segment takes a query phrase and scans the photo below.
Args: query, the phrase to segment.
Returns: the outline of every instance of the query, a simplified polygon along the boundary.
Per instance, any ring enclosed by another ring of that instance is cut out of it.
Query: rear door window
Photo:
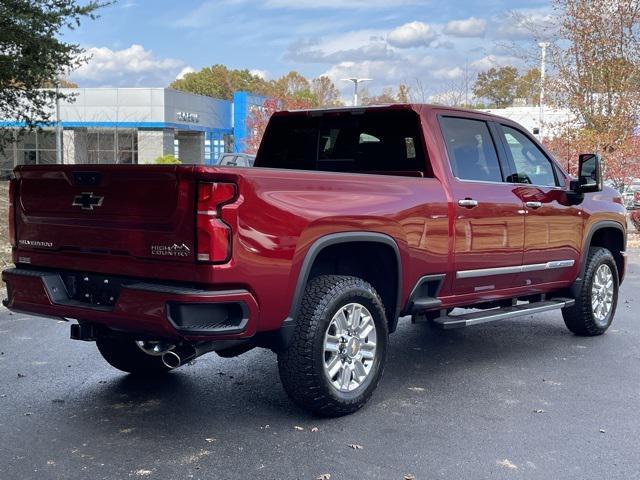
[[[440,124],[452,170],[456,177],[463,180],[494,182],[503,182],[503,177],[495,146],[486,121],[456,117],[439,117]]]

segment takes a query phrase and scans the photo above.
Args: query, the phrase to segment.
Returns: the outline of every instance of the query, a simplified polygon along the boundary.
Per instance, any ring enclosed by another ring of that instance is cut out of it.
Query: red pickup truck
[[[194,166],[59,165],[18,167],[11,183],[10,231],[15,267],[2,272],[8,291],[7,308],[32,314],[73,320],[71,338],[96,342],[99,352],[111,365],[126,372],[148,374],[166,372],[212,350],[227,358],[259,346],[277,351],[281,383],[294,402],[326,416],[353,413],[369,399],[382,375],[389,339],[400,317],[409,315],[447,330],[561,308],[566,326],[577,335],[601,335],[611,325],[625,268],[626,221],[620,194],[602,184],[600,160],[594,155],[581,155],[579,179],[574,180],[526,130],[510,120],[478,112],[427,105],[396,105],[364,108],[279,112],[271,118],[253,168]]]

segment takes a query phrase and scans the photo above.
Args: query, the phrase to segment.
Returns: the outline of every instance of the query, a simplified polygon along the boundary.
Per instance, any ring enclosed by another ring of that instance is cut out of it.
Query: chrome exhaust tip
[[[163,353],[161,357],[163,363],[167,368],[172,369],[179,368],[182,364],[182,359],[178,354],[173,351],[168,351]]]

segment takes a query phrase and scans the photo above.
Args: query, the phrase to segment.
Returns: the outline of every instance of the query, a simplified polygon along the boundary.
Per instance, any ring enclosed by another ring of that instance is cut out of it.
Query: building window
[[[120,130],[117,130],[117,163],[122,164],[138,164],[138,142],[136,129],[126,129]]]
[[[88,163],[95,164],[111,164],[115,163],[122,164],[134,164],[138,162],[138,143],[136,130],[132,129],[89,129],[87,135],[87,139]]]
[[[17,135],[16,149],[17,153],[17,164],[22,165],[33,165],[37,164],[37,131],[29,131]]]
[[[14,167],[14,134],[12,130],[2,129],[4,130],[0,130],[0,179],[5,179],[9,178]]]
[[[43,130],[37,132],[37,164],[56,164],[56,135],[54,130]]]
[[[211,164],[212,162],[212,147],[211,149],[212,142],[210,138],[206,138],[205,140],[204,155],[204,163],[207,164]],[[209,135],[206,136],[209,137]]]

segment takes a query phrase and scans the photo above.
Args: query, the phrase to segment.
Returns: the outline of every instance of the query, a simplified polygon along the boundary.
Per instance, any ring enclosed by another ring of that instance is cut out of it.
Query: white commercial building
[[[62,131],[62,161],[66,164],[80,163],[99,164],[121,163],[125,164],[152,163],[160,156],[173,155],[185,163],[215,163],[222,152],[231,150],[232,120],[232,102],[163,88],[80,88],[61,90],[71,97],[60,102],[60,116]],[[20,135],[14,134],[14,141],[9,143],[0,154],[0,170],[6,172],[21,164],[47,164],[56,162],[55,126],[48,124],[38,130]],[[2,119],[0,111],[0,127],[19,131],[20,124],[10,119]]]

